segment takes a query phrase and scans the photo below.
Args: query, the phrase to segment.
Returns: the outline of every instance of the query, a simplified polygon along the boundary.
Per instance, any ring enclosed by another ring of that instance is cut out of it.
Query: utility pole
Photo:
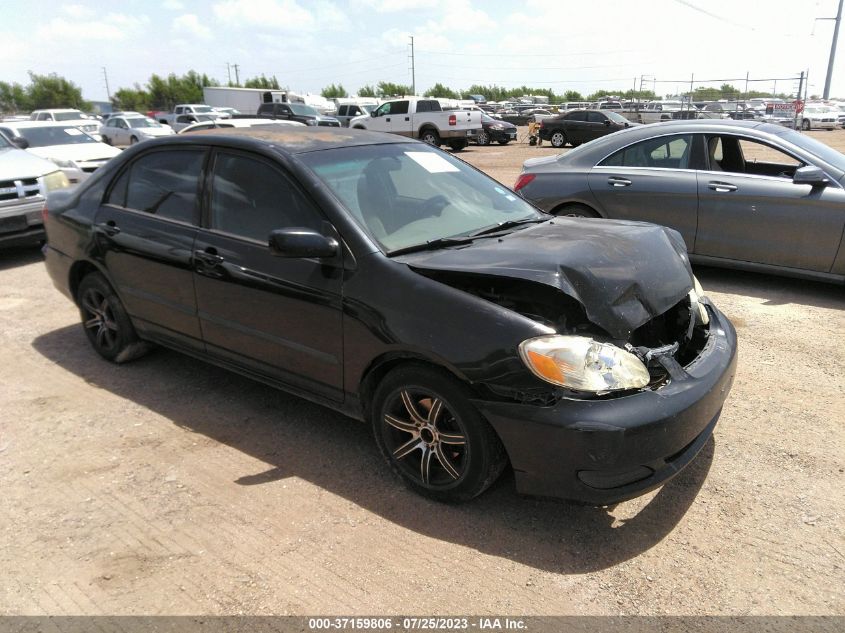
[[[825,18],[827,19],[835,19],[835,24],[832,41],[826,78],[823,93],[823,99],[828,100],[830,93],[830,88],[838,39],[839,30],[843,9],[843,0],[839,0],[837,15],[835,18]]]
[[[227,85],[231,87],[232,83],[231,78],[231,67],[229,62],[226,62],[228,80]]]
[[[410,57],[411,63],[412,85],[412,95],[416,97],[415,78],[415,69],[414,46],[414,37],[409,35],[410,39]]]
[[[107,93],[107,97],[110,102],[111,100],[111,96],[109,87],[107,74],[106,67],[102,67],[103,74]]]
[[[805,75],[804,71],[801,71],[799,81],[799,85],[797,95],[797,101],[796,106],[798,106],[802,98],[802,92],[804,83]],[[798,125],[798,107],[796,107],[793,124],[793,129],[797,129]]]
[[[239,76],[239,65],[237,64],[233,64],[233,67],[235,71],[236,79],[236,85],[240,87]]]

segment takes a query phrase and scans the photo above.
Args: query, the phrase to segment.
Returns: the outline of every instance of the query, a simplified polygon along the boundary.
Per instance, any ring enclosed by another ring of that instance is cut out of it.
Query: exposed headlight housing
[[[318,121],[315,119],[306,119],[306,125],[310,126],[314,126],[318,125]]]
[[[43,187],[46,194],[47,193],[56,190],[65,188],[70,186],[70,182],[64,172],[58,170],[45,175],[41,178]]]
[[[690,302],[692,310],[697,313],[700,321],[703,325],[709,324],[709,314],[705,305],[700,300],[705,298],[704,291],[697,278],[693,275],[693,280],[694,284],[693,288],[689,293]]]
[[[539,378],[547,382],[574,390],[598,393],[643,388],[650,382],[650,376],[646,367],[638,357],[612,344],[599,342],[588,337],[561,335],[548,335],[525,340],[519,346],[519,353],[526,366]]]

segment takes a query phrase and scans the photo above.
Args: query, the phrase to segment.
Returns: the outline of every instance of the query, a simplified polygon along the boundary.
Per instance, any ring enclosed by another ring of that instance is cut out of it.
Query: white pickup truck
[[[181,104],[175,106],[173,112],[169,113],[157,113],[155,118],[159,123],[163,123],[169,125],[176,131],[187,125],[203,120],[214,120],[222,118],[229,118],[230,115],[216,111],[210,106],[203,104]]]
[[[417,98],[404,98],[384,102],[368,115],[364,115],[353,118],[349,123],[349,128],[388,132],[416,138],[437,146],[446,144],[454,151],[460,151],[466,147],[470,139],[474,139],[482,128],[480,112],[457,110],[442,110],[440,102],[435,99]]]

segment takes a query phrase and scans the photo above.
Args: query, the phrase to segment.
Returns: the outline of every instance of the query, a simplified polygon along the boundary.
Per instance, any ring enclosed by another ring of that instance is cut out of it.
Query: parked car
[[[48,193],[58,189],[69,187],[70,183],[64,173],[52,162],[36,156],[17,147],[0,133],[0,248],[5,248],[36,245],[45,239],[42,215],[42,211]]]
[[[155,113],[155,119],[160,123],[171,126],[174,130],[178,130],[180,124],[183,125],[203,120],[220,119],[231,118],[228,113],[220,112],[208,105],[202,104],[179,104],[174,107],[173,111],[168,113],[162,112]]]
[[[0,132],[20,147],[51,161],[60,167],[67,177],[71,184],[76,184],[88,178],[90,174],[113,157],[120,154],[120,150],[101,142],[74,125],[63,122],[35,121],[0,123]]]
[[[477,134],[475,138],[478,145],[485,146],[495,141],[501,145],[505,145],[511,141],[517,140],[517,127],[509,122],[494,118],[482,112],[481,119],[482,129]]]
[[[845,249],[842,245],[845,221],[845,156],[821,142],[781,126],[756,122],[702,120],[668,122],[622,131],[564,155],[526,161],[515,189],[543,209],[556,214],[650,221],[673,228],[682,234],[693,262],[840,282],[845,281]]]
[[[264,103],[259,106],[257,114],[257,118],[261,118],[287,120],[299,122],[309,126],[340,127],[340,122],[337,118],[321,115],[315,109],[310,106],[298,103]]]
[[[799,124],[803,130],[821,129],[830,130],[835,129],[838,123],[839,112],[830,106],[822,105],[806,105],[798,118]]]
[[[357,116],[368,115],[377,108],[378,104],[374,99],[372,103],[337,103],[337,113],[334,117],[340,122],[342,127],[348,127],[351,120]]]
[[[268,129],[272,129],[280,127],[305,127],[303,123],[293,121],[281,120],[269,120],[265,118],[239,118],[235,119],[219,120],[198,122],[189,125],[179,130],[178,134],[185,134],[205,130],[227,128],[241,128],[256,127]]]
[[[552,219],[477,170],[435,147],[396,135],[341,129],[286,129],[272,133],[247,129],[161,138],[134,146],[73,194],[51,196],[47,216],[46,267],[55,285],[79,306],[84,331],[96,352],[109,361],[127,361],[153,342],[172,347],[303,396],[370,423],[385,460],[413,489],[439,500],[458,501],[473,498],[494,482],[510,460],[519,491],[604,504],[637,495],[664,483],[691,462],[711,436],[731,385],[736,361],[736,333],[727,319],[704,297],[691,272],[679,234],[649,224]]]
[[[44,109],[31,111],[30,120],[35,121],[61,122],[74,125],[99,140],[98,135],[98,130],[100,125],[100,121],[90,117],[79,110],[75,109]]]
[[[110,117],[99,129],[100,137],[104,143],[116,146],[127,146],[145,140],[162,136],[172,135],[175,131],[170,127],[143,115],[125,113],[120,115]]]
[[[542,119],[539,135],[542,140],[550,141],[553,146],[559,148],[569,144],[575,147],[592,140],[638,124],[630,121],[618,113],[607,110],[571,110],[555,117]]]

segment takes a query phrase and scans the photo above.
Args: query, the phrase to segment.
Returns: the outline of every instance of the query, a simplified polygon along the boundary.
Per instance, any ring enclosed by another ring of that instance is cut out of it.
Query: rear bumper
[[[478,130],[474,128],[472,129],[463,129],[449,130],[449,129],[440,131],[439,135],[441,139],[473,139],[477,136]]]
[[[685,368],[686,376],[654,391],[644,391],[633,395],[601,400],[562,400],[549,408],[513,403],[477,401],[476,405],[502,439],[515,472],[518,491],[526,494],[557,497],[598,505],[611,504],[635,497],[664,484],[691,463],[712,434],[733,381],[736,364],[736,335],[733,326],[718,310],[711,308],[711,335],[699,358]]]

